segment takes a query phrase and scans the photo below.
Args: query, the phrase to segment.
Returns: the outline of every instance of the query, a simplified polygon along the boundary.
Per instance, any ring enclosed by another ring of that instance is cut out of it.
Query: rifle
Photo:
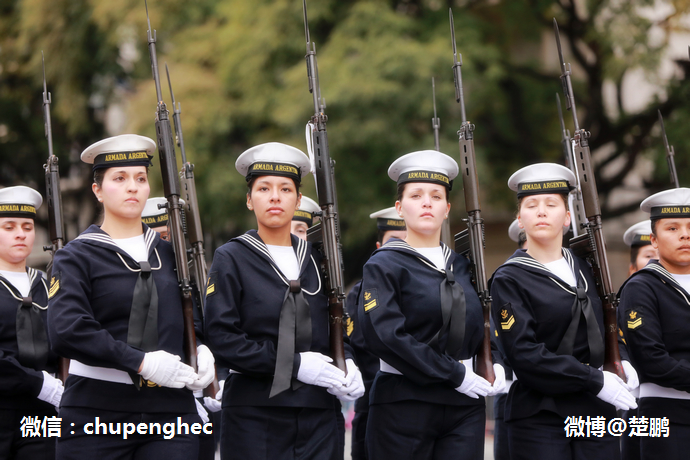
[[[170,241],[175,252],[176,268],[181,295],[184,326],[184,350],[187,358],[186,362],[196,371],[197,369],[196,340],[194,324],[192,289],[187,261],[187,255],[184,232],[182,227],[183,211],[179,201],[181,192],[177,170],[177,165],[168,110],[163,100],[158,69],[156,50],[156,31],[152,32],[146,0],[145,1],[148,28],[147,35],[152,71],[158,101],[155,118],[156,135],[165,196],[168,201],[167,206],[170,225]]]
[[[43,81],[43,108],[45,136],[47,140],[49,154],[47,162],[43,166],[45,171],[46,191],[46,199],[48,206],[50,240],[52,244],[43,247],[44,251],[48,251],[52,257],[47,269],[47,273],[49,280],[51,276],[54,257],[56,252],[63,247],[65,242],[59,174],[58,157],[53,153],[52,130],[50,108],[52,101],[51,95],[47,90],[44,55],[42,51]],[[69,373],[69,359],[61,357],[58,360],[58,376],[64,384]]]
[[[495,380],[491,350],[491,329],[490,325],[491,303],[492,299],[486,281],[486,273],[484,257],[484,222],[481,214],[478,179],[473,137],[475,126],[467,120],[465,108],[461,74],[462,58],[457,52],[452,9],[449,8],[449,13],[454,63],[453,67],[456,95],[456,102],[460,103],[462,122],[461,126],[457,133],[459,137],[459,144],[466,210],[468,214],[467,222],[468,228],[455,236],[456,251],[469,257],[473,267],[472,272],[472,280],[482,306],[484,321],[484,336],[481,348],[477,356],[475,367],[477,373],[492,384]]]
[[[581,189],[578,183],[574,192],[569,195],[568,205],[572,220],[571,227],[574,238],[581,234],[587,219],[585,215]],[[570,133],[565,127],[559,95],[556,92],[556,99],[560,124],[562,133],[562,147],[565,159],[565,164],[574,174],[577,179],[578,175],[574,160],[572,147]]]
[[[440,151],[440,137],[439,133],[440,127],[440,118],[437,117],[436,101],[435,92],[435,80],[432,76],[432,92],[433,102],[434,116],[432,119],[432,127],[434,131],[435,149],[436,151]],[[446,245],[450,246],[452,241],[450,225],[449,219],[445,219],[442,226],[441,231],[441,239]]]
[[[675,153],[674,147],[669,145],[668,139],[666,133],[662,115],[659,109],[658,112],[659,121],[661,126],[663,137],[666,153],[667,162],[668,164],[671,181],[675,188],[680,188],[674,157]]]
[[[315,44],[311,42],[308,24],[306,0],[303,0],[303,7],[306,41],[306,61],[309,90],[313,97],[314,113],[308,125],[311,132],[311,140],[309,152],[311,157],[319,205],[322,209],[320,225],[322,236],[321,251],[322,249],[327,294],[329,299],[330,349],[334,364],[346,373],[343,336],[343,305],[345,298],[343,283],[343,270],[340,237],[340,230],[334,172],[335,162],[330,158],[326,126],[327,118],[324,112],[325,106],[320,90]]]
[[[194,165],[187,161],[181,123],[181,104],[175,100],[168,67],[166,62],[166,73],[169,85],[172,103],[174,109],[173,116],[174,127],[176,136],[176,142],[181,151],[182,165],[179,174],[182,192],[184,193],[184,207],[186,218],[184,227],[191,247],[192,281],[197,287],[197,302],[203,319],[205,302],[204,289],[208,274],[204,248],[203,231],[201,226],[194,174]],[[204,395],[214,398],[220,389],[217,376],[204,390]]]
[[[577,256],[584,256],[590,262],[596,282],[598,294],[602,302],[604,313],[605,339],[605,351],[604,370],[614,373],[625,381],[626,377],[622,367],[618,344],[618,328],[616,314],[618,299],[612,286],[606,251],[606,247],[602,224],[601,212],[593,170],[588,140],[590,136],[589,132],[579,127],[575,102],[572,89],[570,65],[565,63],[562,52],[558,25],[554,17],[553,22],[561,69],[561,80],[566,102],[566,109],[571,110],[574,126],[574,131],[572,140],[573,152],[576,163],[577,176],[582,192],[585,214],[588,220],[583,226],[584,234],[572,239],[569,246]]]

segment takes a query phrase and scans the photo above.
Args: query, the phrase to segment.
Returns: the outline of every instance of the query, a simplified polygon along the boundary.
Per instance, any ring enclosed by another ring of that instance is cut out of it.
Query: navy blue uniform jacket
[[[631,361],[637,372],[641,383],[648,382],[686,392],[690,392],[690,334],[687,330],[690,326],[690,295],[657,260],[651,260],[648,265],[631,276],[621,288],[621,299],[618,308],[619,325],[624,332]],[[675,417],[676,421],[686,424],[690,423],[690,400],[658,398],[657,403],[665,407],[659,409],[665,416]]]
[[[528,417],[543,410],[553,412],[565,418],[569,416],[603,416],[609,419],[615,417],[615,407],[595,397],[603,386],[603,373],[595,367],[591,367],[585,319],[581,318],[577,331],[572,355],[557,355],[556,351],[572,319],[572,308],[577,294],[570,286],[520,248],[493,274],[490,284],[492,299],[492,314],[506,358],[518,379],[511,387],[505,407],[505,417],[507,421]],[[587,294],[591,302],[603,340],[604,329],[602,304],[598,297],[590,266],[585,260],[574,257],[569,249],[562,249],[563,253],[577,279],[584,281]]]
[[[392,239],[373,254],[364,267],[358,314],[358,318],[368,349],[403,375],[379,372],[371,390],[370,405],[410,400],[449,405],[467,405],[484,404],[484,398],[473,399],[455,390],[464,381],[465,366],[443,352],[449,334],[444,334],[435,345],[428,344],[443,326],[440,291],[440,285],[446,276],[434,264],[402,240]],[[483,337],[483,319],[481,306],[470,280],[470,262],[442,244],[447,269],[452,271],[456,282],[463,288],[466,305],[465,334],[461,350],[462,360],[474,357],[480,348]]]
[[[134,288],[139,276],[132,258],[96,225],[92,225],[77,238],[56,253],[51,277],[49,318],[49,335],[52,348],[58,355],[77,360],[89,366],[112,368],[136,374],[145,353],[126,344]],[[182,413],[197,413],[191,390],[142,385],[139,391],[135,386],[70,375],[65,386],[61,407],[85,407],[123,412]],[[175,269],[175,258],[172,246],[159,238],[159,234],[144,225],[148,257],[158,294],[158,319],[159,349],[181,357],[184,362],[183,339],[183,321],[180,290]]]
[[[23,410],[42,409],[49,409],[53,406],[37,399],[43,384],[43,370],[50,372],[55,372],[57,364],[57,357],[51,353],[45,369],[35,369],[19,362],[18,353],[16,322],[17,313],[22,297],[18,290],[8,281],[0,275],[0,409],[19,409]],[[40,272],[31,268],[26,268],[31,284],[30,295],[34,304],[33,308],[38,308],[45,325],[47,321],[48,292],[45,280]]]
[[[223,407],[236,406],[273,406],[333,409],[336,405],[335,397],[327,393],[326,388],[304,384],[296,390],[289,389],[269,399],[269,395],[275,369],[280,314],[288,286],[286,279],[273,260],[267,248],[255,230],[250,231],[231,240],[216,250],[209,274],[205,310],[206,331],[210,346],[219,365],[240,372],[230,375],[226,381],[222,401]],[[328,301],[324,293],[319,269],[321,257],[311,244],[292,235],[291,239],[300,267],[300,284],[310,310],[312,326],[311,351],[329,355]],[[295,352],[292,377],[296,377],[300,362],[299,353]]]

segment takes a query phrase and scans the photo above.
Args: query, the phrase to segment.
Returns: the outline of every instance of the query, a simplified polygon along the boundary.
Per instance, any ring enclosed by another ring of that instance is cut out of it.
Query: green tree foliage
[[[667,186],[666,168],[656,117],[657,107],[664,113],[670,142],[675,144],[681,183],[689,183],[690,141],[683,138],[688,88],[678,71],[678,77],[663,81],[656,76],[671,32],[679,30],[688,5],[679,0],[662,2],[661,14],[649,15],[652,0],[584,0],[575,2],[538,0],[313,0],[308,4],[312,40],[316,43],[322,93],[327,103],[329,140],[336,171],[348,276],[354,276],[373,248],[374,226],[367,214],[394,203],[395,185],[386,175],[388,165],[398,156],[415,150],[433,148],[431,78],[435,76],[438,111],[441,122],[441,150],[457,158],[456,132],[461,120],[454,93],[448,7],[454,10],[458,51],[462,54],[464,88],[468,117],[476,126],[475,137],[484,203],[494,209],[511,209],[514,199],[505,186],[509,174],[527,164],[542,161],[562,162],[554,93],[561,93],[557,57],[551,30],[552,16],[559,20],[567,59],[572,61],[581,126],[592,131],[591,142],[598,165],[598,184],[604,198],[625,184],[633,168],[643,159],[656,166],[644,185],[653,191]],[[245,181],[234,171],[234,161],[244,149],[261,142],[280,141],[305,149],[304,128],[314,109],[307,89],[302,5],[300,0],[151,0],[149,7],[152,27],[157,30],[159,65],[168,63],[176,98],[180,102],[188,157],[195,165],[204,229],[212,236],[209,250],[256,224],[245,206]],[[144,1],[62,0],[5,0],[0,7],[0,156],[3,184],[42,182],[40,166],[47,151],[41,130],[40,49],[45,50],[49,84],[53,95],[57,153],[65,172],[85,146],[105,136],[105,125],[126,114],[118,129],[154,137],[153,120],[156,103],[148,55]],[[661,96],[641,111],[625,111],[625,77],[639,69],[662,89]],[[453,230],[460,230],[465,209],[459,182],[451,195]],[[611,204],[605,199],[605,217],[634,209],[638,203]],[[157,159],[151,176],[157,193],[161,193]],[[302,192],[315,198],[313,181],[308,178]],[[606,106],[604,92],[613,90],[615,107]],[[170,100],[163,71],[164,100]]]

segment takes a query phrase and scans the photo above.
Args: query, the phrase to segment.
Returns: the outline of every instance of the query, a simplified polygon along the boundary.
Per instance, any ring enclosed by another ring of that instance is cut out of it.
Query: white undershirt
[[[563,257],[555,261],[544,264],[548,270],[555,274],[559,278],[564,281],[571,286],[576,286],[576,280],[574,275],[566,259]]]
[[[19,272],[0,270],[0,274],[6,279],[15,287],[17,288],[23,297],[28,297],[30,293],[31,286],[29,277],[27,271]]]
[[[299,266],[297,258],[292,246],[288,246],[266,245],[273,258],[281,272],[286,276],[288,280],[295,280],[299,279]]]
[[[437,247],[425,248],[414,248],[433,263],[438,269],[443,270],[445,269],[445,260],[443,256],[442,247],[437,245]]]
[[[690,292],[690,275],[671,274],[673,277],[681,286],[686,292]]]
[[[113,239],[114,242],[137,262],[144,261],[148,261],[148,253],[144,238],[144,233],[138,236],[130,238],[118,239]]]

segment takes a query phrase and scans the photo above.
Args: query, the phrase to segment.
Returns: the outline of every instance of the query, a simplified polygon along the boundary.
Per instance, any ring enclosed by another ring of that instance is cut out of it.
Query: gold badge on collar
[[[515,319],[510,303],[504,305],[500,312],[501,321],[500,323],[502,331],[510,331],[515,323]]]
[[[365,314],[369,312],[378,306],[377,297],[377,293],[376,289],[372,289],[364,291],[364,303],[363,305]]]
[[[61,273],[59,271],[59,273],[52,275],[48,294],[48,298],[51,299],[53,298],[55,294],[59,291],[60,287],[60,277]]]
[[[639,311],[631,310],[626,312],[627,318],[627,327],[629,330],[633,330],[637,329],[643,325],[643,320],[642,315]]]

